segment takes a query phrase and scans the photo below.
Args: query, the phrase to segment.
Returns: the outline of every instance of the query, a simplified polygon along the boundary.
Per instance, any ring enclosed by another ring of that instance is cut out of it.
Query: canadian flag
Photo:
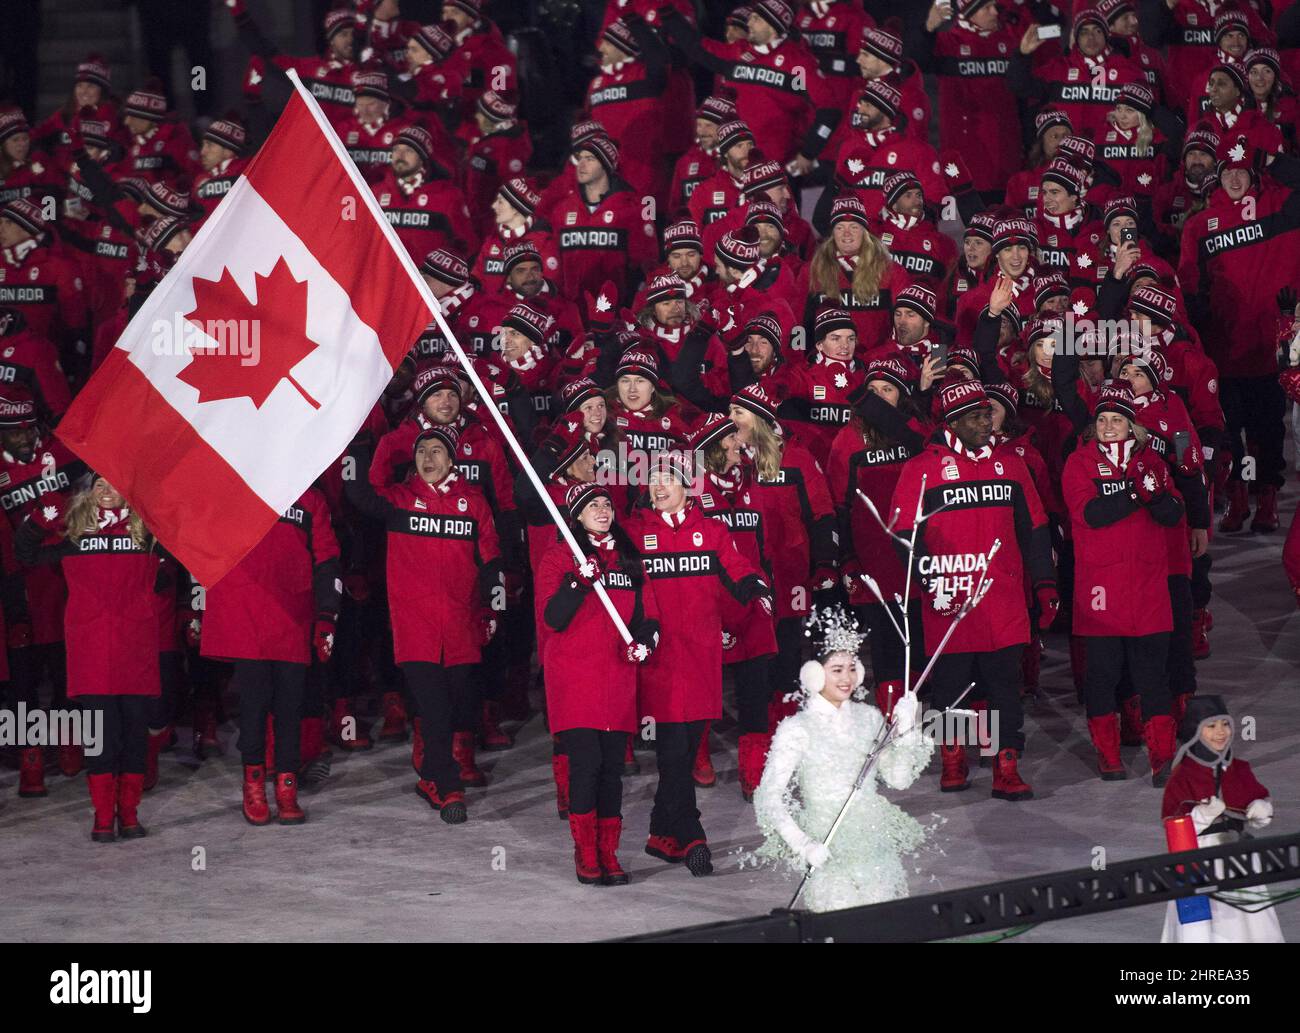
[[[413,265],[314,99],[299,86],[263,147],[149,298],[61,421],[57,434],[67,445],[123,494],[166,548],[205,586],[214,585],[259,542],[282,514],[347,447],[400,362],[431,318]]]

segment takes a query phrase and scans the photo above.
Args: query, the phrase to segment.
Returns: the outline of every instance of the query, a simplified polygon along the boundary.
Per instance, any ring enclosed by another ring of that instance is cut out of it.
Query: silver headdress
[[[858,621],[840,605],[811,611],[805,625],[805,635],[816,639],[816,655],[823,659],[831,654],[843,652],[856,656],[868,633],[859,630]]]

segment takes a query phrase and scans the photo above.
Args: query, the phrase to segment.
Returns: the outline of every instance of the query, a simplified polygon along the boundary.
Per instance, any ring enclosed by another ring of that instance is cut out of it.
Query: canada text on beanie
[[[935,313],[937,306],[937,299],[934,291],[927,287],[919,284],[912,284],[900,291],[896,298],[892,309],[909,308],[921,315],[926,322],[932,323],[935,318]]]
[[[6,219],[16,224],[35,237],[39,237],[46,232],[46,222],[40,207],[26,198],[17,198],[6,203],[0,207],[0,218]]]
[[[508,276],[517,265],[526,262],[534,262],[541,266],[542,261],[541,255],[534,241],[526,238],[506,247],[502,255],[502,274]]]
[[[524,177],[514,177],[500,184],[499,192],[507,202],[525,217],[533,215],[540,202],[540,195],[532,185]]]
[[[522,334],[535,344],[542,344],[547,340],[554,326],[555,320],[549,313],[540,311],[525,303],[521,303],[514,306],[503,320],[501,326],[515,330]]]
[[[900,352],[899,356],[889,355],[876,358],[868,364],[865,376],[865,382],[878,381],[888,382],[905,394],[911,392],[912,385],[918,378],[918,372],[913,364],[905,359]]]
[[[234,119],[219,119],[214,121],[204,130],[202,138],[213,142],[238,154],[242,154],[246,146],[247,138],[245,127]]]
[[[148,121],[159,122],[165,118],[167,111],[167,103],[165,97],[161,94],[151,90],[139,89],[129,95],[122,109],[123,115],[128,116],[134,116]]]
[[[436,279],[453,287],[459,287],[469,282],[470,272],[468,266],[463,258],[445,249],[436,249],[427,255],[420,268],[421,273]]]
[[[983,384],[977,380],[951,379],[944,381],[940,388],[939,397],[942,419],[946,422],[951,422],[968,412],[982,408],[988,408],[990,404]]]
[[[903,58],[903,42],[897,35],[873,25],[863,25],[858,49],[872,54],[894,67],[900,65]]]
[[[30,392],[20,384],[7,384],[0,393],[0,428],[7,429],[27,427],[36,423],[36,407],[34,399]]]

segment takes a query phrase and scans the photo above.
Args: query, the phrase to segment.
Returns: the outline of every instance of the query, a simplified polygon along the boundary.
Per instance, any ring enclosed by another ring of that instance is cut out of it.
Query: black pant
[[[191,90],[190,73],[187,68],[183,91],[192,94],[197,115],[207,115],[212,113],[219,84],[210,80],[216,68],[211,42],[211,0],[186,0],[182,4],[172,0],[138,0],[142,41],[149,73],[163,81],[170,108],[175,106],[176,91],[173,84],[171,55],[174,47],[183,47],[188,66],[202,67],[208,77],[205,90]]]
[[[86,770],[92,775],[129,773],[145,774],[148,730],[148,715],[155,698],[135,695],[88,695],[79,697],[75,701],[86,713],[87,718],[93,720],[97,713],[101,721],[101,749],[97,756],[85,753]]]
[[[871,659],[871,674],[875,683],[903,680],[905,668],[905,646],[886,614],[885,606],[878,601],[853,608],[861,627],[869,632],[868,641]],[[907,608],[908,631],[912,642],[912,676],[914,680],[919,677],[925,663],[919,601],[913,598]],[[902,627],[901,609],[896,602],[889,601],[888,608],[896,622]]]
[[[410,692],[415,700],[424,744],[424,756],[420,774],[421,779],[434,782],[441,793],[463,789],[458,766],[452,756],[452,728],[461,729],[469,719],[468,712],[477,712],[480,696],[471,678],[476,666],[469,664],[447,667],[440,664],[412,661],[400,665]]]
[[[1204,555],[1192,559],[1191,590],[1192,605],[1194,609],[1206,609],[1211,601],[1212,589],[1210,574],[1212,566],[1212,557],[1208,550]]]
[[[697,807],[695,784],[692,777],[693,762],[707,725],[704,720],[682,723],[657,722],[656,727],[655,747],[659,778],[650,819],[650,835],[672,836],[683,846],[706,837]]]
[[[1253,481],[1260,486],[1282,487],[1284,480],[1284,448],[1286,399],[1275,374],[1255,377],[1222,377],[1220,398],[1225,418],[1228,446],[1233,458],[1232,480],[1242,480],[1243,461],[1246,451],[1243,435],[1258,449]]]
[[[1084,699],[1088,718],[1099,717],[1115,712],[1117,691],[1126,670],[1133,688],[1142,698],[1142,719],[1171,712],[1171,704],[1166,667],[1170,633],[1163,632],[1144,636],[1085,636],[1086,667],[1084,681]]]
[[[51,685],[52,706],[61,706],[67,703],[65,643],[60,641],[14,649],[9,652],[11,689],[15,702],[25,702],[29,709],[39,706],[39,688],[43,677],[47,677]]]
[[[183,657],[179,651],[167,651],[159,654],[160,684],[160,695],[154,698],[149,709],[148,723],[149,729],[162,730],[175,721],[183,679]]]
[[[1173,615],[1173,628],[1169,638],[1166,666],[1168,688],[1170,695],[1195,694],[1197,686],[1195,663],[1192,653],[1192,602],[1191,579],[1186,576],[1174,575],[1167,578]]]
[[[803,632],[803,619],[796,617],[787,617],[777,621],[775,629],[778,646],[777,656],[770,662],[769,673],[772,693],[778,696],[795,691],[798,687],[798,672],[803,661],[802,654],[804,637]]]
[[[266,746],[266,724],[268,712],[274,715],[275,759],[277,771],[296,772],[300,764],[300,723],[307,665],[293,662],[238,659],[234,661],[232,684],[239,694],[239,745],[244,766],[265,764]]]
[[[996,741],[997,749],[1012,748],[1020,752],[1024,750],[1023,713],[1020,696],[1022,644],[988,652],[942,653],[935,663],[928,680],[931,691],[931,706],[939,712],[952,705],[973,680],[975,687],[960,704],[960,709],[969,709],[972,700],[987,699],[990,715],[996,711],[998,724]]]
[[[594,810],[600,818],[621,817],[623,763],[628,733],[577,727],[557,733],[564,753],[569,756],[569,809],[572,814],[586,814]]]
[[[733,663],[729,666],[733,676],[740,729],[742,734],[749,733],[765,734],[768,729],[768,706],[772,696],[770,669],[774,658],[770,656],[763,656]]]

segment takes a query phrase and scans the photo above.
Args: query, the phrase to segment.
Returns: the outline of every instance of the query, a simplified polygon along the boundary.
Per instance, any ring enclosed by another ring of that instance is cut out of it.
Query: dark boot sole
[[[1000,790],[994,790],[991,794],[993,798],[1006,800],[1010,802],[1020,802],[1034,798],[1031,790],[1016,792],[1012,792]]]
[[[442,821],[448,824],[458,824],[466,822],[468,818],[468,813],[465,804],[458,802],[454,802],[445,805],[439,809],[439,815]]]
[[[685,855],[671,855],[658,849],[647,845],[644,850],[646,854],[671,864],[679,864],[685,861]]]
[[[1102,781],[1117,781],[1126,780],[1126,771],[1100,771],[1100,777]]]
[[[144,838],[147,834],[147,830],[141,825],[137,825],[132,827],[119,827],[118,835],[120,839],[124,840]]]
[[[299,817],[292,817],[288,818],[277,815],[277,823],[281,825],[300,825],[305,824],[308,817],[304,814]]]
[[[480,788],[484,787],[488,784],[488,780],[485,775],[480,775],[476,778],[472,777],[468,777],[462,773],[461,778],[463,785],[467,787]]]
[[[577,880],[580,884],[587,885],[598,885],[601,881],[601,875],[595,875],[590,876],[580,873],[576,873]]]
[[[37,790],[27,790],[25,791],[20,789],[17,795],[21,798],[32,799],[45,797],[49,794],[47,789]]]
[[[702,877],[712,874],[714,870],[711,860],[711,852],[707,846],[702,845],[692,848],[685,858],[685,864],[693,877]]]
[[[623,767],[623,775],[637,775],[641,773],[641,766],[637,763],[625,763]]]
[[[959,785],[940,786],[940,792],[949,793],[964,791],[971,788],[971,783],[968,779],[967,781]]]
[[[618,886],[627,885],[630,880],[626,873],[621,872],[617,874],[611,874],[607,873],[603,874],[600,880],[600,884],[606,886]]]
[[[114,831],[92,831],[92,841],[99,843],[111,843],[116,841],[117,837]]]

